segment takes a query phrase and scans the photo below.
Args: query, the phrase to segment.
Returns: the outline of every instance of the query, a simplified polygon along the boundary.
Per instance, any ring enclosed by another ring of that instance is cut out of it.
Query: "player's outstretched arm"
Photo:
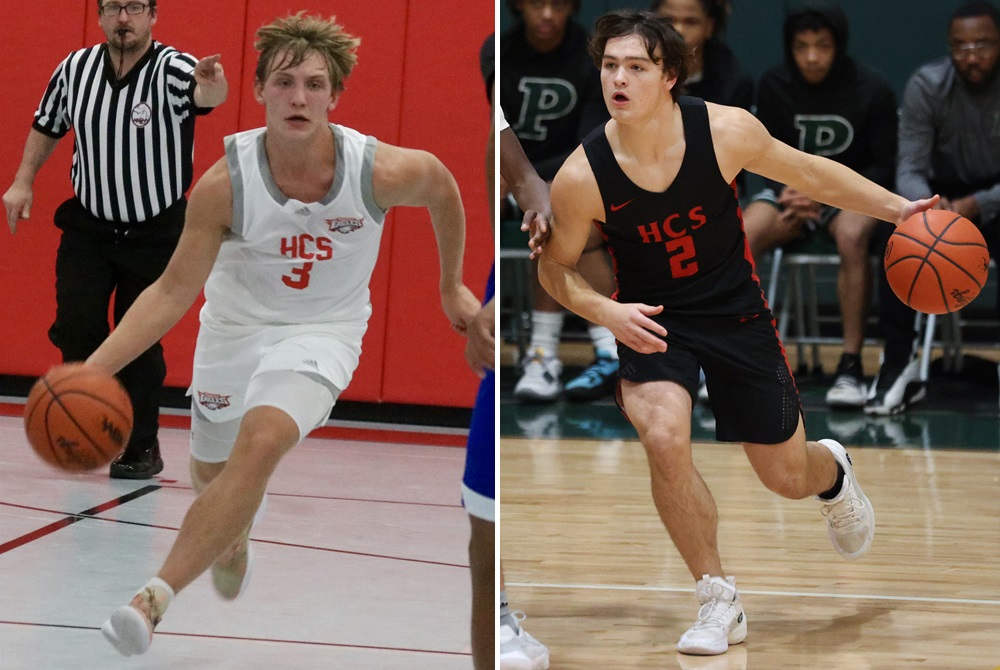
[[[438,248],[440,269],[440,286],[442,306],[454,329],[464,334],[481,306],[471,291],[464,285],[462,272],[466,230],[464,210],[457,184],[453,176],[439,159],[427,152],[379,143],[375,156],[373,174],[373,193],[376,203],[385,210],[395,206],[424,207],[428,209]]]
[[[801,152],[771,137],[761,123],[745,110],[714,105],[709,107],[713,136],[716,141],[717,158],[724,178],[733,177],[742,168],[787,185],[817,201],[842,209],[858,212],[883,221],[899,223],[915,213],[929,209],[937,203],[937,197],[912,202],[891,192],[841,164],[826,158]]]
[[[164,273],[136,299],[117,327],[87,361],[116,373],[165,335],[187,311],[198,296],[212,268],[225,235],[231,225],[232,193],[226,161],[222,159],[210,168],[193,189],[187,208],[184,228],[176,249]]]

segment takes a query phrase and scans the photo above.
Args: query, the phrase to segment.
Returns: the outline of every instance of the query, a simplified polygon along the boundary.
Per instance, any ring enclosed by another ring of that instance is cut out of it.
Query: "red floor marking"
[[[71,515],[31,532],[0,545],[0,554],[17,548],[66,527],[83,519],[91,518],[100,513],[119,506],[144,495],[159,490],[160,486],[150,485],[83,511],[75,515]],[[31,509],[23,506],[9,504],[13,506]]]

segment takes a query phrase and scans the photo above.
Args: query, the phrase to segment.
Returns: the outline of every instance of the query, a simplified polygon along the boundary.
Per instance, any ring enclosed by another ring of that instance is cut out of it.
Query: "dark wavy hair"
[[[661,66],[664,73],[672,73],[678,80],[671,92],[675,100],[680,94],[687,75],[687,67],[690,51],[680,34],[664,19],[649,11],[620,10],[606,14],[597,20],[594,32],[589,41],[589,52],[596,65],[600,68],[607,42],[612,39],[636,35],[644,42],[648,55],[653,62]],[[655,53],[659,46],[662,55],[657,57]]]

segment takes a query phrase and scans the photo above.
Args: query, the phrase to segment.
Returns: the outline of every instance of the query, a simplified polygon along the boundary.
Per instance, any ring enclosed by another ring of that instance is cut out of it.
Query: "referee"
[[[55,69],[36,112],[18,171],[3,200],[12,234],[19,218],[29,219],[35,177],[60,140],[72,127],[75,138],[71,177],[75,196],[58,207],[53,220],[62,233],[56,261],[56,317],[48,335],[66,361],[84,361],[109,334],[108,311],[114,294],[113,315],[116,324],[139,294],[161,274],[175,247],[184,223],[185,194],[193,179],[193,144],[195,117],[224,102],[229,90],[217,55],[200,60],[152,40],[151,30],[157,19],[156,0],[120,2],[97,0],[99,21],[108,42],[70,53]],[[159,400],[166,372],[162,347],[158,342],[119,374],[134,407],[134,427],[128,446],[109,468],[112,478],[147,479],[163,470],[158,441]]]

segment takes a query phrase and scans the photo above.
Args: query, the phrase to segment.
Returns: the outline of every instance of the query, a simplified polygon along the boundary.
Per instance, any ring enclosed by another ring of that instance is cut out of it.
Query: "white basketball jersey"
[[[233,190],[233,211],[231,231],[224,242],[204,289],[206,302],[201,312],[201,322],[213,325],[266,325],[336,323],[366,323],[371,313],[369,283],[377,257],[386,213],[375,204],[372,191],[373,163],[377,140],[346,127],[330,124],[336,147],[335,177],[328,193],[321,201],[306,203],[286,197],[275,184],[264,152],[264,127],[225,137],[226,156]]]

